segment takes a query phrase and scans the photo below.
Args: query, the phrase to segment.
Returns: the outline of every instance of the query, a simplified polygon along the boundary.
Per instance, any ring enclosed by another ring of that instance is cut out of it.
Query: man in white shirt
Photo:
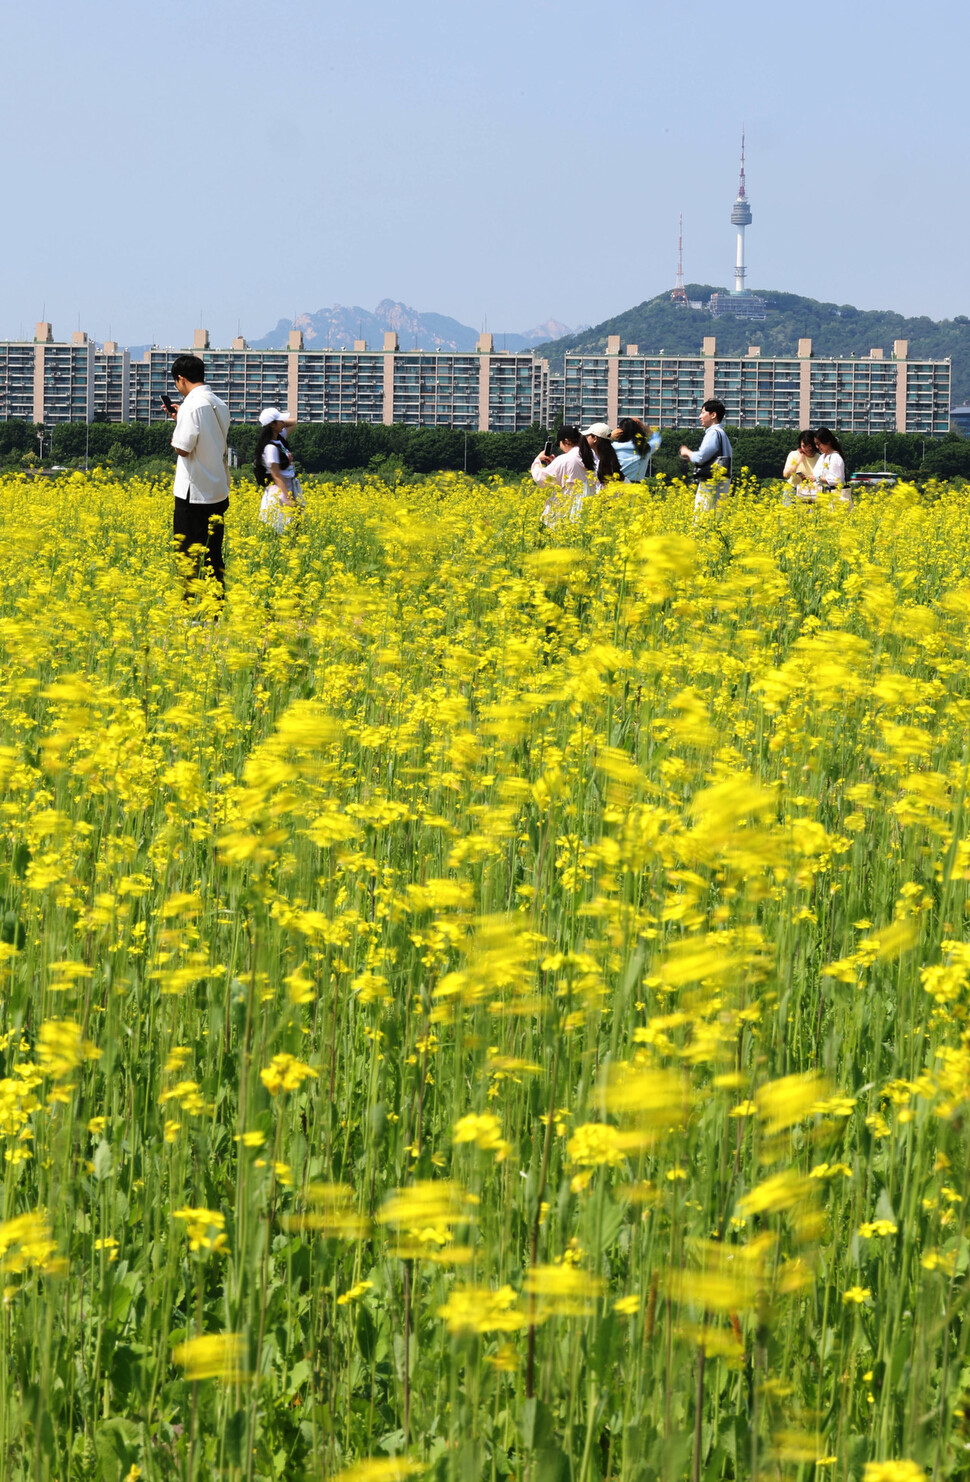
[[[700,415],[704,435],[699,450],[693,451],[685,445],[680,448],[680,456],[687,458],[694,467],[695,477],[699,480],[694,504],[695,514],[704,511],[712,511],[716,506],[719,495],[729,493],[732,469],[733,451],[722,425],[727,408],[719,399],[711,398],[704,402]],[[715,477],[715,469],[724,469],[723,477]]]
[[[172,414],[177,418],[171,444],[178,456],[174,485],[174,511],[173,530],[177,552],[188,561],[196,547],[195,569],[182,565],[189,575],[200,576],[207,563],[222,595],[224,588],[223,533],[229,498],[227,443],[230,416],[228,406],[206,386],[204,362],[196,355],[180,355],[173,363],[171,372],[182,401]]]

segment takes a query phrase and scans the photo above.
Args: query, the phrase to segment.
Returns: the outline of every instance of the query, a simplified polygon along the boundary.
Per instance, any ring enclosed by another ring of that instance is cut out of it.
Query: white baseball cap
[[[602,422],[595,422],[586,429],[582,430],[584,436],[594,435],[598,438],[610,439],[612,429],[606,424]]]
[[[286,415],[284,412],[274,407],[268,407],[261,411],[258,418],[260,425],[264,427],[276,421],[285,421]]]

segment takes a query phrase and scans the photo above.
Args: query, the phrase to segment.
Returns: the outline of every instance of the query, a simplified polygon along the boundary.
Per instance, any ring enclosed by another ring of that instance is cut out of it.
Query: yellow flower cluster
[[[730,498],[704,518],[680,482],[614,490],[550,533],[533,485],[462,478],[309,480],[307,517],[280,538],[260,525],[253,488],[235,489],[228,523],[229,595],[217,621],[209,595],[185,602],[171,562],[169,482],[144,478],[0,479],[0,1109],[6,1220],[0,1227],[12,1376],[30,1387],[1,1417],[11,1475],[155,1471],[343,1476],[345,1482],[391,1482],[424,1470],[467,1476],[558,1470],[630,1478],[649,1463],[684,1473],[840,1467],[875,1482],[962,1475],[966,1429],[959,1366],[970,1148],[969,523],[962,489],[900,487],[854,509],[791,509],[740,471]],[[251,1406],[204,1379],[236,1384],[258,1375]]]

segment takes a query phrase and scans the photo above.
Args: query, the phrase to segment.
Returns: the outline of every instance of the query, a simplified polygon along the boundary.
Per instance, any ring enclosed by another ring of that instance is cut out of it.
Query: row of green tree
[[[465,432],[459,429],[322,423],[297,426],[290,438],[299,467],[309,473],[341,473],[394,463],[403,471],[424,474],[444,470],[464,471],[474,475],[526,472],[548,433],[538,426],[516,433]],[[44,462],[69,466],[108,463],[123,470],[159,460],[172,461],[170,421],[147,424],[68,423],[55,426],[45,435]],[[920,479],[970,477],[970,440],[953,433],[935,441],[912,434],[893,434],[873,436],[846,434],[842,440],[849,472],[883,466]],[[791,430],[728,429],[734,446],[736,468],[747,467],[758,478],[779,477],[796,435]],[[9,466],[38,458],[38,428],[28,422],[0,421],[0,459]],[[683,442],[698,446],[700,430],[664,429],[653,470],[673,477],[685,467],[677,451]],[[260,428],[251,424],[232,424],[230,441],[243,471],[250,465]]]

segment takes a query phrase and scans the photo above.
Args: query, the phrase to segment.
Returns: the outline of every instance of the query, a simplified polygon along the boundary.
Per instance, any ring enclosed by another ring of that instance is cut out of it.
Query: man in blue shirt
[[[692,465],[698,484],[694,507],[696,513],[713,510],[721,494],[727,494],[730,488],[733,454],[731,446],[722,425],[726,410],[725,404],[716,398],[705,400],[699,418],[705,433],[700,446],[696,452],[684,445],[680,449],[680,456],[688,459]],[[724,469],[724,474],[715,474],[716,469]]]

